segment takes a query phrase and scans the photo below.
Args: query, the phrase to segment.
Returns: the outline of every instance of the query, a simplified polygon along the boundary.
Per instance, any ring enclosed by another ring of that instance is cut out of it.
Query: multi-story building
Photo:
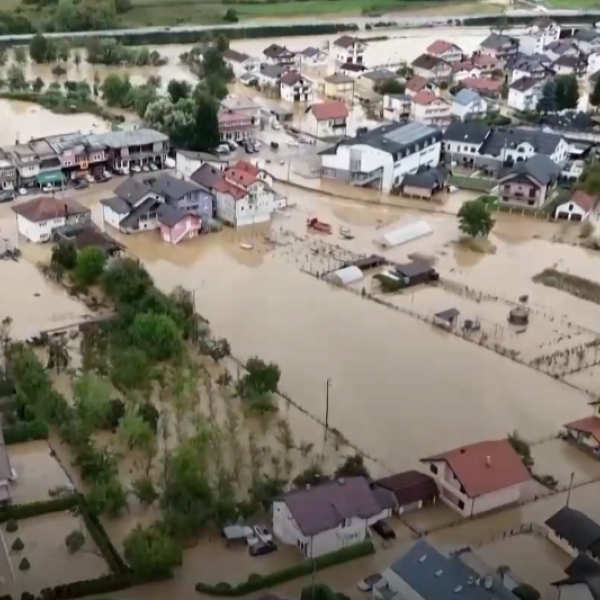
[[[299,102],[311,102],[313,97],[313,83],[297,71],[289,71],[282,76],[280,82],[280,91],[282,100],[292,103]]]
[[[452,68],[451,64],[440,58],[427,54],[422,54],[414,60],[411,64],[415,76],[422,77],[427,80],[440,81],[448,81],[452,74]]]
[[[459,91],[452,99],[452,114],[461,120],[466,120],[483,117],[487,113],[489,104],[487,100],[482,97],[477,92],[465,88]]]
[[[534,20],[531,26],[527,29],[525,33],[519,36],[519,47],[521,52],[528,55],[532,55],[543,52],[544,48],[551,43],[557,42],[560,38],[561,26],[546,17],[541,17]]]
[[[67,176],[71,174],[82,176],[90,171],[93,173],[99,173],[103,171],[107,158],[106,146],[96,141],[89,136],[77,133],[52,136],[45,138],[58,157],[62,170]]]
[[[219,133],[221,141],[225,141],[229,140],[236,141],[242,140],[254,136],[258,130],[259,120],[250,113],[230,110],[221,110],[218,115]]]
[[[333,42],[333,53],[336,61],[341,64],[351,63],[358,64],[364,64],[364,57],[367,46],[365,42],[355,37],[347,35],[344,35]]]
[[[514,37],[502,34],[492,33],[480,44],[480,53],[491,55],[499,59],[506,59],[517,54],[519,47],[519,41]]]
[[[438,39],[427,47],[426,54],[431,55],[450,63],[461,61],[463,57],[463,50],[457,45],[446,40]]]
[[[303,120],[303,129],[309,134],[317,138],[338,138],[346,136],[347,119],[349,115],[349,111],[344,103],[340,101],[328,101],[321,103],[312,105],[307,109],[306,114]]]
[[[295,53],[291,51],[287,48],[278,44],[272,44],[263,51],[263,54],[267,63],[273,65],[286,66],[290,66],[294,64],[296,59],[295,57]]]
[[[4,153],[16,168],[20,187],[43,187],[49,185],[61,186],[64,181],[64,175],[61,169],[61,163],[56,153],[49,143],[43,139],[37,139],[24,144],[17,144],[3,148]]]
[[[507,103],[509,107],[519,111],[532,111],[536,110],[538,102],[542,96],[542,91],[544,84],[544,80],[536,79],[528,77],[524,77],[515,81],[510,85]]]
[[[406,94],[384,94],[382,104],[385,117],[391,120],[396,121],[406,120],[411,115],[412,98],[410,95],[405,93]]]
[[[324,94],[327,98],[338,99],[347,102],[352,102],[354,97],[355,79],[348,75],[338,72],[324,79]]]
[[[450,103],[444,99],[427,90],[423,90],[412,97],[411,110],[411,117],[414,121],[428,125],[435,125],[442,126],[446,125],[450,122],[452,114]]]
[[[17,184],[17,169],[11,160],[0,150],[0,191],[5,190],[11,190],[15,188]]]

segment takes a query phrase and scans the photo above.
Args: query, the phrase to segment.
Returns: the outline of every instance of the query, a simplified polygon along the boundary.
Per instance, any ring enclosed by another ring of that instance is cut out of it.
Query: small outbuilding
[[[434,480],[428,475],[415,470],[410,470],[386,477],[375,481],[374,485],[390,491],[394,495],[397,506],[396,511],[401,515],[435,503],[439,494],[437,486]]]
[[[555,218],[576,221],[582,221],[586,220],[598,204],[599,197],[590,195],[582,190],[577,190],[571,197],[569,201],[559,205],[555,211]]]
[[[393,265],[395,272],[400,276],[406,287],[437,280],[439,276],[433,267],[425,261],[416,260],[409,263],[399,264],[397,263]]]
[[[442,165],[435,168],[428,168],[413,174],[407,174],[404,178],[402,182],[401,188],[403,195],[423,199],[433,199],[435,195],[445,189],[447,177],[447,170]]]
[[[430,234],[434,231],[429,224],[424,220],[420,220],[412,223],[401,226],[389,232],[385,233],[375,241],[385,248],[392,248],[409,242],[424,236]]]
[[[351,265],[337,270],[329,275],[327,279],[331,283],[342,286],[350,285],[360,281],[363,279],[363,271],[357,266]]]
[[[459,310],[455,308],[451,308],[443,311],[439,312],[434,315],[434,324],[440,327],[448,329],[452,328],[458,318],[460,314]]]

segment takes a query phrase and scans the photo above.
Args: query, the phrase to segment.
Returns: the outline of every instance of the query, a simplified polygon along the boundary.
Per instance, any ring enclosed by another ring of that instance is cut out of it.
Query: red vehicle
[[[332,233],[332,228],[330,224],[319,221],[317,218],[311,218],[307,220],[307,227],[321,233],[330,234]]]

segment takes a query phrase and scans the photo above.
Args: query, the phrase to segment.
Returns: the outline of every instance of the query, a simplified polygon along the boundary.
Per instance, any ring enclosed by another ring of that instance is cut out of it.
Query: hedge
[[[233,586],[224,582],[213,585],[205,584],[200,582],[196,584],[195,588],[197,592],[215,596],[232,597],[241,596],[284,583],[310,574],[314,571],[318,571],[362,557],[373,554],[375,550],[371,540],[366,540],[358,544],[330,553],[320,556],[313,560],[309,560],[295,566],[261,576],[252,573],[246,582]]]
[[[44,421],[38,420],[34,420],[32,421],[25,421],[3,428],[3,432],[5,444],[8,445],[20,443],[29,441],[47,439],[48,437],[48,426]]]
[[[66,511],[71,509],[78,505],[80,499],[77,494],[69,494],[59,498],[19,505],[12,505],[4,507],[0,509],[0,524],[12,519],[17,520],[25,519],[52,513]]]

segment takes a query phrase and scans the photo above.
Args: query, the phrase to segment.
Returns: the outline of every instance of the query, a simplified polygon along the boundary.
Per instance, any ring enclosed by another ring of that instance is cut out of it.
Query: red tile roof
[[[567,429],[571,429],[575,431],[590,434],[600,443],[600,418],[595,416],[591,416],[563,425]]]
[[[414,92],[418,92],[423,89],[427,86],[428,82],[425,78],[419,76],[415,76],[409,80],[406,84],[406,89]]]
[[[438,55],[442,54],[452,48],[453,44],[445,40],[438,39],[427,47],[426,53],[434,55]]]
[[[578,190],[572,195],[570,202],[574,203],[585,211],[590,212],[595,207],[599,200],[599,196],[594,196],[588,195],[584,190]]]
[[[428,90],[421,90],[412,99],[413,103],[421,105],[428,105],[435,101],[437,97],[434,93]]]
[[[501,61],[496,57],[491,55],[483,54],[479,54],[473,56],[471,60],[475,65],[480,66],[494,66],[498,65]]]
[[[466,87],[478,91],[498,92],[502,89],[503,82],[499,80],[495,80],[484,78],[478,78],[470,77],[464,79],[461,83]]]
[[[337,101],[330,101],[316,104],[311,107],[313,115],[318,121],[342,118],[347,118],[349,114],[347,107],[343,102]]]
[[[261,170],[256,166],[244,160],[239,160],[233,167],[236,171],[240,171],[245,172],[251,175],[256,178],[259,174]]]
[[[504,489],[513,485],[526,482],[530,479],[530,475],[521,458],[515,451],[507,440],[494,440],[481,442],[422,459],[422,462],[443,461],[448,465],[465,490],[466,495],[472,498]]]
[[[213,187],[217,192],[226,193],[232,196],[236,200],[240,200],[244,198],[247,193],[244,189],[240,188],[224,179],[221,179],[214,184]]]
[[[22,204],[12,207],[13,212],[32,222],[41,222],[54,219],[66,217],[68,215],[73,215],[89,213],[90,209],[83,206],[72,199],[59,199],[47,196],[40,196]]]
[[[225,177],[230,180],[244,187],[248,187],[249,186],[256,181],[256,176],[244,170],[239,170],[234,167],[226,170],[225,173]]]
[[[452,71],[454,72],[458,72],[462,70],[471,70],[478,67],[477,66],[477,65],[469,61],[461,61],[457,62],[452,63]]]

